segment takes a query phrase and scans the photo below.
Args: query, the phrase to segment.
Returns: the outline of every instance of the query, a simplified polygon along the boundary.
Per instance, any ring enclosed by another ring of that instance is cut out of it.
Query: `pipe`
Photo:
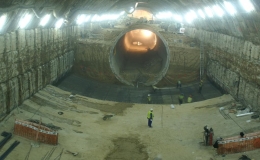
[[[235,115],[238,117],[249,115],[253,114],[255,112],[250,112],[248,113],[241,114]]]

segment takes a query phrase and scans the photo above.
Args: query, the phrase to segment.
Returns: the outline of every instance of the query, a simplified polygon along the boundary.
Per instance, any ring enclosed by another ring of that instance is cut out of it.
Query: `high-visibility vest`
[[[180,95],[179,98],[181,100],[183,100],[184,96],[182,95]]]
[[[151,100],[151,96],[148,96],[147,99],[150,103]]]
[[[147,118],[150,119],[153,119],[154,115],[153,112],[149,111],[147,115]],[[151,118],[151,114],[152,114],[152,118]]]
[[[192,97],[188,97],[187,102],[190,103],[192,102]]]

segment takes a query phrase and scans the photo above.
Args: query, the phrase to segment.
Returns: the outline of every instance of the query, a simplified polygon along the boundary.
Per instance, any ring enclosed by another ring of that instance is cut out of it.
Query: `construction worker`
[[[148,125],[151,129],[152,127],[152,123],[154,115],[153,113],[153,109],[151,107],[150,111],[148,111],[147,117],[148,121]]]
[[[199,93],[201,93],[203,84],[203,80],[201,80],[199,84]]]
[[[148,93],[147,99],[147,103],[150,104],[152,103],[151,95],[149,94]]]
[[[181,81],[179,79],[177,83],[177,88],[181,88]]]
[[[187,99],[187,103],[191,103],[192,101],[192,96],[190,94],[189,97]]]
[[[179,102],[179,106],[180,105],[183,103],[184,95],[185,94],[181,93],[178,98]]]

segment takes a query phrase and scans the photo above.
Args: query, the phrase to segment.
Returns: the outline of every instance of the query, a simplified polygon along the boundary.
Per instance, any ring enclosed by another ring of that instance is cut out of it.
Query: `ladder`
[[[201,35],[200,38],[201,36],[200,41],[200,81],[203,77],[204,73],[204,44],[202,38],[203,40],[202,35],[201,33]]]

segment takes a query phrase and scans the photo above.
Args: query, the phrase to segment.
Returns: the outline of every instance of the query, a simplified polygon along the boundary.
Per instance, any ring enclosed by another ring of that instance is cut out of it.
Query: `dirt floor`
[[[13,132],[14,120],[19,119],[24,120],[28,119],[41,120],[46,124],[51,124],[61,128],[58,132],[59,134],[59,139],[57,147],[33,141],[14,135],[0,151],[0,155],[16,140],[21,142],[8,156],[5,160],[19,160],[23,159],[36,160],[44,159],[46,154],[54,150],[48,159],[53,159],[62,153],[61,160],[148,160],[153,160],[157,159],[170,160],[236,160],[243,154],[245,154],[252,159],[258,160],[260,156],[260,150],[251,151],[244,153],[231,154],[227,155],[217,155],[215,149],[211,146],[207,146],[203,145],[203,128],[206,124],[214,129],[214,138],[219,137],[227,137],[237,135],[243,130],[246,133],[260,130],[260,124],[259,120],[251,120],[249,123],[250,116],[246,116],[237,118],[233,113],[229,113],[230,118],[225,118],[219,111],[219,107],[229,107],[234,100],[230,95],[224,95],[220,97],[198,102],[188,104],[178,105],[173,109],[168,105],[119,103],[115,102],[98,100],[78,95],[70,96],[70,93],[50,85],[45,88],[26,101],[18,108],[13,111],[5,120],[0,123],[0,132],[6,131]],[[148,128],[146,114],[153,107],[155,116],[153,123],[153,128]],[[78,153],[77,157],[65,152],[67,150]],[[103,120],[104,115],[113,115],[113,117]],[[58,112],[64,112],[60,116]]]

